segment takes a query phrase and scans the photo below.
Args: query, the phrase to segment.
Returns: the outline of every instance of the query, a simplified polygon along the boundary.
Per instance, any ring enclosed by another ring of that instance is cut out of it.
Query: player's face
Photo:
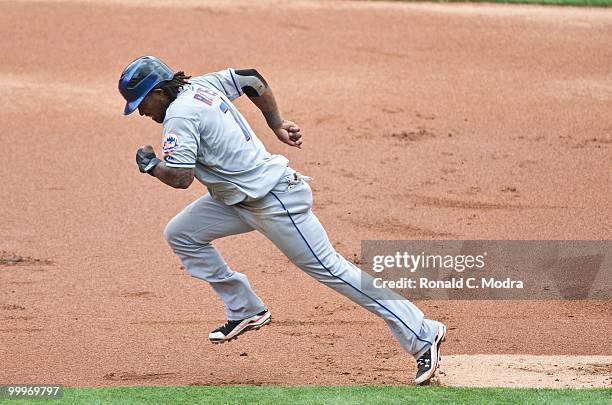
[[[169,105],[169,100],[168,98],[161,89],[156,89],[152,91],[143,99],[138,108],[140,115],[149,117],[158,123],[163,123],[168,105]]]

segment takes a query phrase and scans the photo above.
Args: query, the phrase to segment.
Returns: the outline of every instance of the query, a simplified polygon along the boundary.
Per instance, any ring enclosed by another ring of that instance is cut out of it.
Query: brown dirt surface
[[[207,285],[187,275],[162,238],[163,227],[172,216],[205,191],[201,184],[179,192],[138,173],[133,161],[136,148],[143,144],[160,145],[160,126],[139,117],[121,117],[123,102],[116,89],[117,78],[128,61],[143,54],[156,54],[173,67],[196,75],[228,67],[256,67],[269,79],[286,117],[300,123],[306,138],[303,150],[291,149],[276,141],[257,110],[245,99],[237,103],[271,152],[288,155],[293,167],[314,178],[315,210],[338,250],[347,257],[359,257],[361,239],[609,239],[612,235],[611,182],[612,114],[612,10],[490,5],[448,5],[352,2],[273,1],[77,2],[0,1],[0,70],[3,161],[0,170],[0,251],[0,383],[61,383],[72,386],[196,384],[411,384],[415,362],[399,348],[382,321],[301,273],[266,240],[256,233],[223,239],[216,244],[232,267],[246,273],[275,316],[270,326],[222,346],[208,344],[207,333],[223,321],[222,304]],[[458,381],[455,376],[489,358],[492,368],[515,371],[539,369],[554,373],[555,357],[564,370],[556,382],[578,380],[573,386],[608,386],[612,351],[612,301],[428,302],[418,302],[428,317],[444,321],[451,327],[444,350],[449,366],[440,376],[441,384],[471,385],[488,373],[488,368]],[[541,385],[534,376],[514,385]],[[489,383],[505,385],[503,376]]]

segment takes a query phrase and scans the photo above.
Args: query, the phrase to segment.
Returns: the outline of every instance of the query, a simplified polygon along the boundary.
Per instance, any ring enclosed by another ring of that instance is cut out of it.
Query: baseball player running
[[[229,69],[192,78],[180,71],[176,73],[155,56],[143,56],[130,63],[121,74],[118,87],[126,102],[124,114],[128,115],[136,110],[163,125],[162,155],[159,159],[149,144],[137,150],[136,159],[140,172],[146,173],[175,188],[188,188],[195,178],[205,185],[209,192],[186,207],[167,224],[164,237],[190,274],[209,283],[224,302],[227,322],[210,333],[209,338],[212,343],[228,342],[247,330],[258,329],[270,322],[271,313],[250,286],[246,275],[231,269],[213,245],[213,241],[223,237],[257,230],[267,237],[298,267],[311,276],[382,318],[402,347],[417,359],[416,384],[424,384],[430,380],[439,365],[441,344],[446,335],[446,326],[440,322],[427,319],[417,307],[407,300],[377,298],[361,290],[362,271],[334,250],[323,227],[312,211],[312,193],[307,181],[311,179],[290,168],[286,156],[270,154],[231,101],[245,94],[261,111],[269,127],[281,142],[301,149],[303,141],[299,126],[281,116],[271,88],[255,69],[236,70]]]

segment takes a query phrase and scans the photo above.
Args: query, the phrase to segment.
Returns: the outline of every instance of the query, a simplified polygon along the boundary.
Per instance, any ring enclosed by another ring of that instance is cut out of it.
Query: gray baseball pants
[[[312,191],[305,178],[299,175],[295,179],[292,168],[287,170],[289,174],[284,176],[275,188],[263,198],[229,206],[215,200],[207,194],[193,202],[172,219],[165,229],[164,236],[191,276],[207,281],[224,302],[227,320],[236,320],[248,318],[267,308],[250,286],[246,275],[231,270],[212,243],[215,239],[256,230],[260,232],[276,245],[295,265],[311,276],[382,318],[402,347],[417,358],[427,350],[435,338],[438,328],[437,322],[425,318],[423,313],[408,300],[378,298],[361,290],[362,277],[370,277],[353,264],[337,253],[332,246],[324,229],[312,210]]]

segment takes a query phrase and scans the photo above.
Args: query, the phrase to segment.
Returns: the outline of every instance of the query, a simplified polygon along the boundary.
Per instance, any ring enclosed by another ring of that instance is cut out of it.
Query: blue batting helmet
[[[132,62],[125,68],[120,77],[118,87],[119,91],[126,101],[126,105],[124,111],[124,115],[128,115],[137,109],[139,105],[149,92],[153,89],[160,83],[164,81],[171,80],[175,73],[164,63],[159,59],[153,56],[142,56]]]

